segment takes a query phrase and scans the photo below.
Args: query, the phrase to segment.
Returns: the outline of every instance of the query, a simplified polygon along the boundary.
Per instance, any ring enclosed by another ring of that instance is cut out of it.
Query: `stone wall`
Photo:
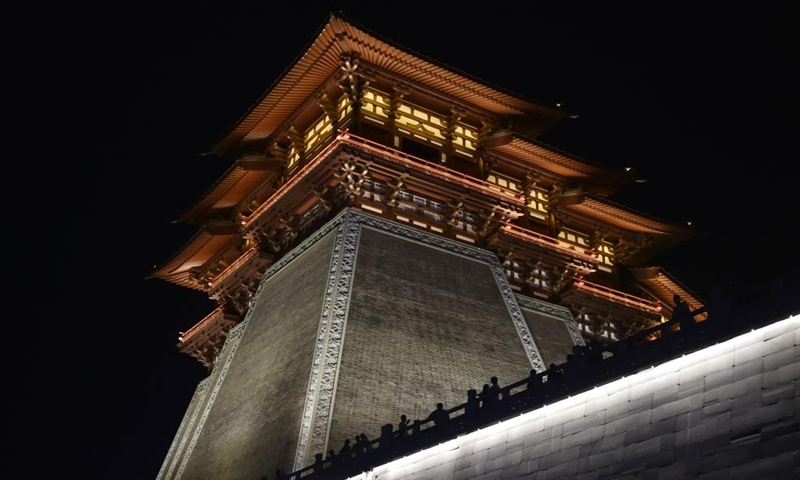
[[[182,466],[170,478],[189,480],[257,479],[280,468],[288,472],[294,464],[305,400],[309,386],[309,376],[319,325],[335,234],[330,234],[287,257],[287,263],[263,281],[252,308],[243,323],[237,326],[237,339],[229,338],[225,346],[226,350],[217,362],[209,380],[209,391],[201,417],[192,433]]]
[[[371,228],[361,228],[348,313],[328,445],[338,451],[346,439],[363,432],[372,438],[379,434],[383,423],[399,421],[401,413],[411,419],[424,419],[441,401],[448,408],[464,403],[470,387],[478,390],[496,374],[506,383],[526,376],[532,367],[489,263]]]

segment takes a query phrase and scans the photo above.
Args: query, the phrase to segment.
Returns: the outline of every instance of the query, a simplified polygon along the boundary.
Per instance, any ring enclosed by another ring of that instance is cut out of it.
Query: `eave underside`
[[[216,217],[217,213],[225,211],[237,205],[274,174],[278,170],[278,166],[266,160],[239,160],[216,182],[212,188],[195,203],[192,207],[182,214],[179,220],[194,223],[200,223],[204,219]]]
[[[631,268],[630,273],[634,281],[644,290],[658,299],[665,305],[670,306],[674,306],[673,299],[673,294],[678,294],[688,303],[691,310],[695,310],[700,308],[705,304],[702,300],[661,267],[641,267],[639,268]],[[707,314],[703,314],[696,317],[703,320]]]
[[[593,192],[599,195],[608,196],[631,182],[632,178],[622,173],[612,171],[607,168],[599,167],[541,146],[525,138],[514,135],[509,142],[491,149],[491,153],[502,155],[509,158],[518,159],[532,166],[549,172],[577,184],[587,184]]]
[[[593,197],[587,195],[582,202],[564,207],[569,210],[583,214],[609,224],[634,232],[667,235],[682,239],[688,237],[692,231],[688,228],[666,222],[643,215],[599,198]]]
[[[149,278],[155,278],[196,290],[206,291],[206,286],[200,284],[194,277],[193,273],[194,269],[202,267],[231,241],[239,236],[238,234],[214,234],[206,230],[202,229],[180,250],[169,260],[151,274]]]
[[[436,175],[424,173],[424,161],[418,160],[416,165],[410,160],[402,160],[408,156],[391,155],[391,148],[383,147],[383,154],[368,145],[360,146],[348,137],[343,137],[331,144],[323,155],[306,167],[312,169],[298,179],[291,181],[269,199],[242,225],[229,223],[218,228],[207,226],[169,261],[152,275],[176,284],[204,291],[208,288],[193,275],[226,248],[230,248],[234,241],[244,236],[253,236],[280,216],[280,211],[300,216],[321,200],[314,195],[312,185],[327,185],[334,188],[337,183],[331,169],[347,158],[353,159],[364,155],[362,162],[371,163],[370,177],[386,183],[402,175],[411,191],[426,196],[433,196],[442,202],[464,195],[465,189],[440,178],[447,169],[438,166],[434,170]],[[630,212],[588,195],[582,204],[565,207],[600,222],[606,222],[634,232],[653,233],[655,244],[650,247],[660,248],[659,244],[672,242],[676,235],[669,225]],[[472,208],[490,209],[503,198],[487,198],[486,194],[497,194],[491,190],[486,190],[485,194],[470,195]],[[238,195],[242,199],[248,194],[245,188]],[[516,204],[517,200],[507,197],[508,204]],[[347,155],[343,149],[352,152]]]

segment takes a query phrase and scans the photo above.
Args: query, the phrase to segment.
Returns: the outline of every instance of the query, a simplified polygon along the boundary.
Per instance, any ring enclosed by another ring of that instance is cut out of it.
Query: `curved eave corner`
[[[672,298],[673,294],[678,294],[687,302],[692,310],[696,310],[705,304],[702,298],[691,290],[690,288],[683,284],[663,268],[658,266],[651,266],[649,267],[633,267],[628,270],[631,277],[642,288],[654,295],[667,305],[672,305]]]
[[[203,266],[232,239],[238,236],[234,233],[215,234],[204,228],[197,232],[189,241],[161,266],[155,269],[147,278],[163,280],[180,286],[202,291],[207,291],[207,287],[196,280],[193,274],[194,270]]]
[[[518,94],[512,94],[481,80],[415,52],[354,23],[341,15],[331,13],[321,26],[307,47],[273,83],[247,113],[240,118],[223,138],[212,147],[212,152],[225,156],[243,142],[255,142],[265,139],[339,68],[339,55],[347,51],[355,51],[361,54],[363,61],[442,92],[469,104],[475,105],[503,116],[530,116],[538,118],[539,124],[546,125],[545,119],[550,119],[553,126],[568,116],[563,111],[527,100]]]

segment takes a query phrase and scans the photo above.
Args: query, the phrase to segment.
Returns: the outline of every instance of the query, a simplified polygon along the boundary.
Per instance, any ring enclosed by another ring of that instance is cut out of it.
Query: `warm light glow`
[[[223,314],[224,305],[220,305],[200,321],[185,332],[179,332],[179,342],[184,343],[188,340],[193,336],[204,329],[208,325],[215,321],[217,317]]]
[[[638,297],[598,284],[584,280],[575,283],[575,287],[580,290],[614,301],[615,303],[622,304],[653,313],[659,313],[662,307],[656,302],[651,301]]]
[[[574,249],[570,246],[561,245],[558,241],[548,236],[543,235],[533,231],[525,229],[516,225],[504,222],[501,230],[506,234],[515,238],[544,246],[551,249],[564,252],[573,257],[583,261],[593,267],[586,270],[595,270],[597,263],[597,259],[593,256],[585,254]]]
[[[260,216],[270,209],[312,171],[327,158],[327,153],[337,146],[336,139],[328,144],[314,159],[305,165],[298,171],[285,183],[265,202],[260,206],[243,222],[243,226],[247,229],[251,229]],[[340,135],[337,139],[341,138]]]
[[[352,134],[348,132],[344,132],[336,139],[370,151],[389,161],[468,188],[519,206],[524,206],[523,192],[519,192],[509,189],[503,189],[497,191],[499,187],[491,183],[470,176],[436,163],[406,154],[381,144]]]
[[[226,278],[236,271],[243,265],[248,262],[251,258],[257,254],[258,250],[258,246],[253,246],[222,271],[222,272],[215,277],[213,281],[209,282],[209,288],[212,290]]]

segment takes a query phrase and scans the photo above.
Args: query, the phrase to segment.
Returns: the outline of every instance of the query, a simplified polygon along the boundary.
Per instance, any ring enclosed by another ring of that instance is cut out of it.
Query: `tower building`
[[[669,319],[677,293],[695,310],[704,302],[667,272],[650,263],[658,254],[691,236],[689,227],[647,215],[609,199],[634,179],[628,172],[605,168],[541,142],[538,138],[570,116],[558,107],[539,104],[409,50],[340,15],[331,14],[298,58],[212,149],[231,166],[180,218],[198,229],[182,248],[154,271],[151,277],[206,293],[218,306],[179,336],[178,348],[208,368],[208,376],[198,385],[157,479],[256,478],[276,470],[293,471],[313,463],[315,454],[335,450],[359,433],[380,431],[381,426],[400,417],[424,418],[439,401],[451,406],[462,402],[467,389],[478,389],[494,375],[512,381],[563,362],[576,346],[589,342],[612,343]]]

